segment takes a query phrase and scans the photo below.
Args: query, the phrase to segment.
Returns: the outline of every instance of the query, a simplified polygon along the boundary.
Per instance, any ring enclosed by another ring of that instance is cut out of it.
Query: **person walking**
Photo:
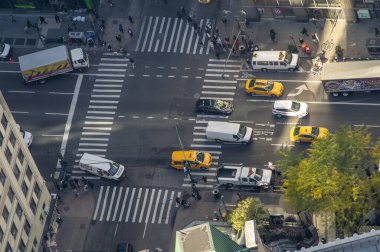
[[[309,35],[307,30],[304,26],[301,32],[301,34],[308,36],[309,36]]]
[[[206,182],[207,184],[207,178],[208,177],[204,176],[202,178],[205,184]]]
[[[122,33],[123,35],[124,31],[122,25],[123,24],[119,24],[119,29],[120,33]]]
[[[178,208],[180,204],[180,198],[178,197],[176,197],[176,207]]]
[[[132,39],[133,36],[133,31],[130,29],[128,29],[128,33]]]
[[[44,24],[48,24],[43,16],[39,16],[40,25],[42,25],[44,22]]]
[[[115,36],[116,40],[119,42],[121,42],[122,39],[120,34],[119,34]]]
[[[56,23],[60,23],[61,21],[59,15],[57,15],[56,13],[55,18]]]
[[[128,16],[128,19],[131,24],[133,24],[133,20],[131,16]]]
[[[271,28],[270,33],[270,37],[273,43],[274,41],[275,43],[276,33],[273,28],[272,30]]]
[[[134,60],[135,59],[131,58],[129,60],[131,64],[133,69],[135,68],[135,65]]]
[[[25,33],[29,33],[29,28],[26,24],[24,27],[24,31]]]
[[[380,33],[378,28],[374,28],[375,36],[378,37],[376,36],[380,35]]]
[[[238,192],[237,191],[238,201],[238,202],[242,200],[242,197],[240,193]]]

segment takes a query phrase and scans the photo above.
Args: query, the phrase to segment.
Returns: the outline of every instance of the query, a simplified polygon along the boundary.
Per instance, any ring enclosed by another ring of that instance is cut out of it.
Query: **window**
[[[5,252],[13,252],[12,248],[8,242],[7,244],[7,248],[6,246]]]
[[[28,177],[29,181],[31,181],[32,173],[32,172],[29,166],[27,166],[26,175]]]
[[[13,132],[11,132],[9,140],[11,143],[12,147],[14,147],[16,142],[16,138]]]
[[[6,147],[5,154],[5,156],[9,164],[11,162],[12,154],[9,148],[10,147]]]
[[[11,202],[13,202],[14,196],[15,195],[13,190],[11,186],[8,191],[8,197]]]
[[[36,203],[33,198],[32,196],[30,203],[30,207],[33,213],[35,213],[36,209]]]
[[[26,250],[26,246],[24,242],[22,241],[24,240],[20,240],[19,246],[18,249],[19,252],[24,252]]]
[[[26,221],[25,219],[24,230],[27,236],[28,234],[29,236],[30,228],[31,228],[29,223],[27,219]]]
[[[41,196],[40,195],[41,190],[37,182],[36,184],[35,182],[34,191],[37,197]]]
[[[11,233],[14,239],[16,239],[16,238],[18,231],[18,230],[14,223],[13,222],[11,229]]]
[[[4,138],[3,134],[0,132],[0,146],[1,148]]]
[[[19,203],[17,203],[16,212],[17,215],[19,219],[21,219],[23,211]]]
[[[4,232],[0,226],[0,244],[1,244],[4,236]]]
[[[3,170],[0,170],[0,180],[3,185],[4,185],[6,180],[6,176]]]
[[[41,214],[39,219],[40,219],[41,224],[43,224],[44,218],[42,214]]]
[[[25,181],[23,181],[22,186],[22,190],[25,196],[26,197],[27,197],[28,191],[29,190],[28,186],[27,186]]]
[[[20,163],[23,164],[24,159],[24,155],[21,149],[20,150],[18,154],[18,158]]]
[[[258,60],[257,65],[269,65],[269,62],[267,61],[259,61]]]
[[[6,128],[8,124],[8,120],[5,115],[6,114],[3,114],[1,119],[1,123],[4,129],[6,129]]]
[[[14,175],[18,181],[20,174],[20,170],[18,166],[19,165],[15,165],[13,171]]]
[[[2,215],[3,219],[4,217],[5,222],[7,222],[9,217],[9,212],[7,208],[5,207],[7,206],[4,206],[3,212]]]
[[[38,244],[38,242],[36,238],[35,238],[34,237],[33,244],[36,248]]]

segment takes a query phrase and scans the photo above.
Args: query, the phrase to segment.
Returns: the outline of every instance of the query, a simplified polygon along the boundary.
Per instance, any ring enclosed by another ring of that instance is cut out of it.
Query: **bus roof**
[[[340,62],[327,63],[323,65],[322,80],[339,80],[358,79],[375,78],[380,77],[380,60],[371,60],[369,61],[362,61]]]

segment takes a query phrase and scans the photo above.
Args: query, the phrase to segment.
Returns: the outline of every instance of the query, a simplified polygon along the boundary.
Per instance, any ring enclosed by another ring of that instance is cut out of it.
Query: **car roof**
[[[274,102],[274,108],[279,109],[290,109],[292,105],[293,101],[294,100],[278,100]]]
[[[312,130],[312,128],[315,126],[299,126],[300,129],[299,134],[311,134]]]

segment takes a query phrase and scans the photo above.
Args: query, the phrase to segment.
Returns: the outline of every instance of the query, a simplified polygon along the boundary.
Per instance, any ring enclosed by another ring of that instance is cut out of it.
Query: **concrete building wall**
[[[44,181],[24,141],[19,128],[12,115],[1,92],[0,93],[0,191],[1,195],[0,200],[0,252],[23,251],[38,251],[40,246],[44,227],[49,209],[51,198]]]

